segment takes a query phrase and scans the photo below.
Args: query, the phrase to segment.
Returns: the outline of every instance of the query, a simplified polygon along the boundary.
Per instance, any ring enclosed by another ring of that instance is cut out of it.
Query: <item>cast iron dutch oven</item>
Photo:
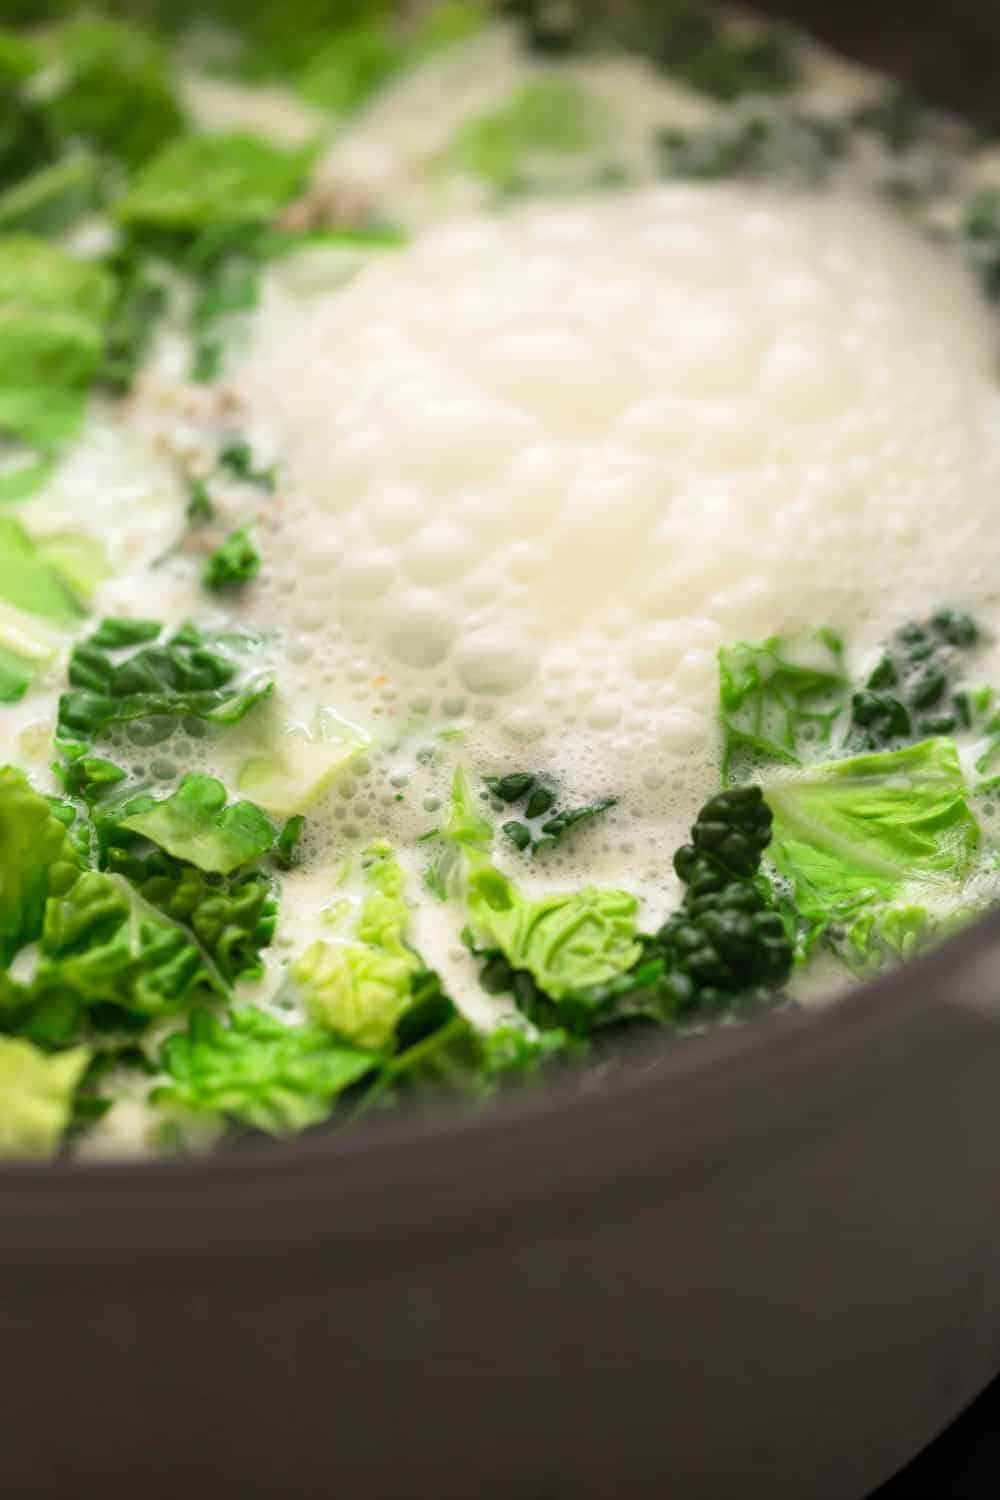
[[[917,962],[814,1014],[784,1013],[684,1044],[645,1044],[616,1065],[480,1114],[394,1120],[353,1136],[329,1135],[187,1163],[3,1169],[0,1223],[1,1486],[10,1497],[154,1500],[167,1496],[377,1500],[605,1500],[616,1494],[689,1500],[854,1500],[880,1483],[945,1426],[1000,1368],[1000,914]],[[919,17],[913,4],[802,3],[777,6],[947,102],[1000,125],[1000,92],[993,89],[1000,10],[971,0]]]

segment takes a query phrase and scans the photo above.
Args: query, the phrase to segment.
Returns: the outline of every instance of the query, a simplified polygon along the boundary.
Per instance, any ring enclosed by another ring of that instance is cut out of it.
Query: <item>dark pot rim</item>
[[[739,1174],[741,1162],[773,1141],[792,1142],[803,1131],[834,1129],[838,1110],[849,1108],[852,1091],[870,1085],[881,1039],[898,1039],[936,1007],[978,1003],[1000,944],[1000,912],[993,912],[937,947],[865,984],[851,986],[815,1007],[782,1009],[681,1040],[643,1032],[608,1065],[584,1066],[483,1108],[436,1108],[425,1115],[404,1109],[355,1131],[319,1129],[290,1141],[250,1143],[224,1152],[182,1159],[3,1164],[0,1179],[7,1209],[0,1224],[0,1263],[38,1271],[127,1263],[136,1272],[210,1257],[265,1262],[274,1255],[363,1246],[397,1255],[417,1236],[432,1240],[516,1221],[520,1236],[587,1203],[587,1213],[610,1214],[640,1203],[654,1180],[678,1194],[720,1174]]]

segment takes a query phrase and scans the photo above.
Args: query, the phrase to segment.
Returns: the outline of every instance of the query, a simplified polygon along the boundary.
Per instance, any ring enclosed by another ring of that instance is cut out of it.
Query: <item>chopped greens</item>
[[[953,741],[936,737],[902,749],[834,761],[771,783],[766,794],[774,815],[775,841],[770,855],[779,873],[789,882],[797,919],[812,940],[829,932],[838,940],[846,928],[848,942],[856,942],[859,931],[866,931],[865,948],[878,936],[883,919],[893,913],[889,930],[899,922],[898,906],[930,908],[943,897],[953,901],[970,869],[980,841],[980,829],[969,805],[968,790]],[[853,928],[860,917],[863,928]]]
[[[185,117],[166,52],[155,35],[137,22],[87,16],[73,21],[57,36],[59,81],[49,104],[49,118],[61,139],[83,142],[121,161],[127,167],[139,166],[185,128]]]
[[[189,235],[266,224],[303,188],[312,160],[312,150],[284,150],[246,132],[182,137],[168,145],[142,168],[115,210],[122,225],[148,234]]]
[[[178,859],[185,861],[208,873],[227,875],[239,867],[260,858],[271,850],[275,836],[274,829],[257,807],[246,801],[227,804],[225,786],[213,777],[193,772],[186,775],[175,793],[159,801],[147,796],[130,801],[122,810],[118,826],[142,835]]]
[[[313,1019],[350,1044],[376,1050],[387,1047],[403,1014],[411,1006],[414,982],[423,970],[422,962],[405,940],[410,918],[403,891],[403,872],[387,844],[377,844],[368,849],[362,859],[366,891],[356,926],[356,939],[343,942],[316,941],[292,966],[291,971]]]
[[[499,194],[513,194],[525,187],[534,158],[571,156],[583,151],[598,139],[592,106],[578,85],[559,79],[538,79],[525,84],[509,103],[463,127],[453,147],[455,161],[468,173],[486,179]]]
[[[486,777],[485,783],[490,792],[502,802],[508,805],[523,802],[523,820],[509,820],[502,825],[503,834],[519,851],[531,854],[556,844],[573,828],[596,817],[617,804],[617,798],[604,798],[590,804],[555,810],[556,792],[532,773],[511,773],[503,777]]]
[[[166,1080],[153,1089],[153,1101],[196,1113],[208,1113],[277,1137],[297,1132],[328,1118],[335,1097],[358,1083],[378,1065],[373,1055],[338,1044],[323,1027],[312,1025],[296,1026],[274,1019],[256,1008],[234,1008],[226,1025],[205,1009],[193,1011],[186,1030],[171,1034],[160,1049],[159,1067]]]
[[[81,1047],[50,1055],[21,1038],[0,1036],[0,1159],[51,1156],[58,1151],[71,1116],[74,1093],[89,1063],[89,1053]]]
[[[215,592],[241,589],[258,574],[261,564],[261,558],[255,546],[248,528],[235,529],[211,554],[204,565],[202,580],[206,588]]]
[[[968,695],[954,691],[954,681],[962,665],[960,653],[975,647],[979,641],[979,630],[970,616],[943,609],[926,621],[910,623],[898,630],[862,689],[852,695],[849,743],[856,749],[878,749],[916,737],[951,734],[972,724],[972,708]]]
[[[306,246],[387,247],[401,242],[378,201],[315,166],[345,123],[387,85],[488,24],[493,8],[477,0],[286,0],[146,0],[140,21],[113,4],[56,4],[10,12],[31,31],[0,30],[0,502],[21,501],[50,475],[90,408],[97,415],[174,360],[209,391],[183,393],[208,419],[207,455],[176,460],[187,492],[182,543],[200,554],[205,620],[84,619],[118,548],[42,505],[0,516],[0,712],[59,675],[52,783],[0,767],[0,1158],[49,1157],[97,1132],[134,1088],[157,1148],[183,1150],[250,1131],[280,1137],[444,1095],[473,1102],[600,1051],[607,1033],[638,1024],[680,1033],[782,1001],[794,967],[822,945],[862,976],[915,953],[986,905],[999,885],[988,831],[1000,760],[1000,699],[968,673],[985,633],[970,616],[947,608],[904,624],[859,674],[838,630],[736,643],[719,652],[720,788],[701,807],[686,845],[661,857],[664,893],[680,882],[672,907],[644,932],[637,898],[625,888],[547,884],[573,847],[568,834],[617,805],[615,796],[569,805],[545,775],[517,769],[474,790],[457,770],[424,878],[475,961],[483,994],[504,998],[493,1030],[474,1026],[448,993],[461,953],[417,949],[423,918],[407,902],[410,855],[379,839],[336,870],[319,866],[330,811],[322,799],[410,751],[410,726],[376,735],[272,678],[264,639],[230,625],[261,567],[257,529],[280,516],[284,498],[264,439],[242,423],[238,385],[220,382],[241,346],[269,264]],[[669,178],[815,186],[849,164],[907,203],[958,179],[951,134],[919,100],[892,89],[836,114],[804,104],[794,35],[690,0],[643,6],[504,0],[535,52],[554,57],[609,42],[633,49],[720,109],[689,98],[683,125],[651,132],[649,168]],[[645,169],[629,138],[618,161],[599,158],[615,121],[587,67],[531,72],[482,114],[459,113],[451,140],[428,137],[425,166],[434,191],[494,198],[619,182]],[[293,90],[306,144],[281,144],[263,129],[200,128],[197,96],[211,74]],[[939,231],[962,245],[990,297],[1000,299],[1000,191],[985,187],[968,198],[960,228]],[[187,739],[209,736],[225,779],[192,769]],[[280,898],[303,893],[304,936],[286,926],[276,946]],[[32,758],[51,730],[11,718]],[[406,801],[396,776],[367,801]]]
[[[840,639],[829,631],[822,631],[809,641],[797,642],[775,636],[759,645],[736,644],[719,652],[720,716],[725,738],[722,772],[724,781],[735,779],[753,766],[771,761],[797,765],[808,750],[821,750],[830,744],[833,729],[843,709],[848,687]]]
[[[177,720],[191,718],[218,725],[234,725],[273,690],[267,677],[248,671],[259,642],[254,637],[237,631],[203,631],[191,622],[168,635],[156,621],[108,620],[72,651],[69,667],[70,689],[60,699],[57,737],[68,742],[87,742],[101,737],[113,724],[146,722],[147,735],[163,738]]]
[[[100,366],[104,352],[106,327],[114,295],[112,280],[100,266],[87,263],[45,240],[24,235],[0,236],[0,434],[24,444],[45,460],[51,460],[75,431],[83,415],[89,385]],[[0,499],[4,494],[4,481],[0,478]]]

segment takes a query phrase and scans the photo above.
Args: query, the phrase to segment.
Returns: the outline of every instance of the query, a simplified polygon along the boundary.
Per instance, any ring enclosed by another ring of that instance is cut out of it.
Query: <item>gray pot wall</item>
[[[324,1136],[191,1164],[3,1170],[0,1228],[1,1478],[5,1494],[43,1500],[193,1495],[383,1500],[604,1500],[616,1493],[683,1500],[851,1500],[877,1485],[953,1418],[1000,1366],[1000,914],[916,964],[811,1015],[781,1014],[692,1043],[648,1044],[611,1073],[584,1076],[478,1116],[394,1121],[354,1137]],[[941,56],[953,56],[962,11],[1000,35],[1000,9],[952,5],[940,16]],[[884,57],[892,9],[862,8]],[[910,66],[925,34],[907,4]],[[855,28],[862,6],[838,8]]]

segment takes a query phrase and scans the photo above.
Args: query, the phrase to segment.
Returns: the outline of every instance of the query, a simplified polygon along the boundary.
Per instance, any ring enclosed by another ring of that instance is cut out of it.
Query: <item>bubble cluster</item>
[[[370,773],[353,782],[342,829],[391,820],[390,833],[418,832],[459,756],[480,775],[530,761],[579,797],[617,793],[623,810],[577,845],[574,878],[656,879],[718,773],[715,651],[728,640],[834,625],[861,655],[905,617],[941,600],[986,612],[996,608],[1000,534],[985,524],[1000,477],[1000,428],[992,336],[967,276],[883,207],[841,196],[773,195],[757,187],[685,184],[453,221],[368,264],[347,287],[309,293],[274,271],[241,385],[251,412],[280,432],[285,492],[254,614],[283,644],[282,691],[301,704],[335,703],[365,724],[383,747]],[[430,732],[456,720],[463,729],[385,803],[385,769],[417,720]]]

